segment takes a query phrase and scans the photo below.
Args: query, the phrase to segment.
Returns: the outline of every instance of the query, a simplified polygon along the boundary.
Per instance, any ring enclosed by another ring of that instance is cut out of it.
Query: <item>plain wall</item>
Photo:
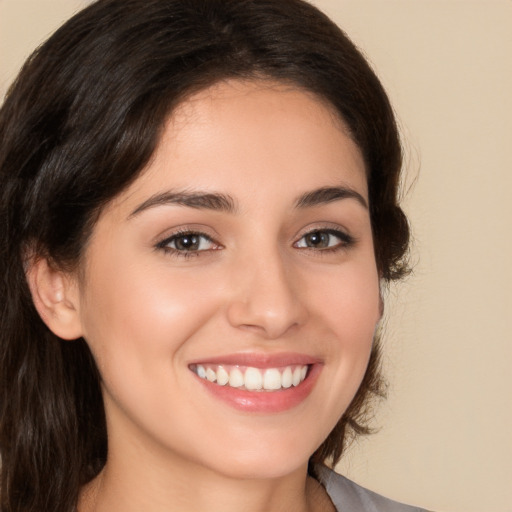
[[[512,0],[316,0],[316,4],[334,18],[368,56],[387,89],[398,114],[404,138],[407,172],[405,205],[414,230],[414,274],[403,284],[393,288],[386,302],[385,371],[390,384],[389,397],[378,409],[376,424],[381,427],[379,433],[354,445],[338,469],[358,482],[388,496],[441,512],[512,512],[512,336],[508,328],[512,318],[512,200],[512,46]],[[0,0],[0,98],[28,53],[86,1],[74,0]]]

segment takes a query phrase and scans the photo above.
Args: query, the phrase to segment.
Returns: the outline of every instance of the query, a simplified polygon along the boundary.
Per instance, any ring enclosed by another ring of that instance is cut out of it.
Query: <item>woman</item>
[[[67,22],[29,60],[9,92],[0,113],[2,325],[1,340],[1,389],[2,511],[99,511],[290,510],[419,511],[384,499],[331,472],[324,463],[336,464],[349,437],[366,432],[370,398],[381,394],[376,333],[383,306],[379,287],[405,274],[408,225],[396,199],[402,155],[392,110],[378,79],[346,36],[314,7],[300,0],[99,0]]]

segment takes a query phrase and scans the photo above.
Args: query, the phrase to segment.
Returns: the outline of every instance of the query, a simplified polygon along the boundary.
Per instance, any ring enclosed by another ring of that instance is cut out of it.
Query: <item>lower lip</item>
[[[249,391],[227,386],[222,386],[213,383],[205,379],[197,378],[203,385],[207,391],[233,408],[243,411],[257,413],[276,413],[285,411],[294,408],[304,401],[312,391],[321,370],[321,364],[314,364],[310,367],[306,379],[297,386],[275,391]]]

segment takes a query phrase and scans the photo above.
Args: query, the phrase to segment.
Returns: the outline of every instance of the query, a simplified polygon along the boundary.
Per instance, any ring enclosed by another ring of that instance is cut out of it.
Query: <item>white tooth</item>
[[[288,388],[292,386],[292,382],[293,376],[292,371],[290,367],[287,367],[284,371],[281,378],[282,382],[282,387],[284,388]]]
[[[267,369],[264,374],[263,379],[263,388],[267,390],[276,390],[281,389],[281,375],[278,369]]]
[[[296,367],[293,372],[292,382],[293,386],[297,386],[300,384],[301,380],[301,367]]]
[[[262,380],[262,376],[259,370],[255,368],[250,367],[246,369],[244,380],[245,385],[246,389],[251,390],[258,390],[262,388],[263,384]]]
[[[210,368],[209,367],[206,371],[206,377],[210,382],[214,382],[215,381],[217,377],[215,371]]]
[[[303,381],[306,377],[307,372],[308,368],[307,366],[304,366],[301,371],[301,381]]]
[[[225,369],[221,366],[220,366],[217,371],[217,383],[220,385],[225,385],[228,383],[229,379],[229,375]]]
[[[204,367],[200,365],[198,365],[196,369],[197,374],[199,377],[204,379],[206,376],[206,371]]]
[[[244,379],[243,375],[239,369],[235,368],[231,370],[229,377],[229,385],[232,387],[240,387],[244,385]]]

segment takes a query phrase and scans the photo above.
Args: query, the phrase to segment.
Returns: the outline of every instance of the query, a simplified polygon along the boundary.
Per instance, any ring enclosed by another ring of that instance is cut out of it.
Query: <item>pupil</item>
[[[198,248],[199,244],[199,237],[195,235],[184,235],[178,238],[177,238],[175,242],[177,249],[182,250],[193,250]]]
[[[314,232],[307,235],[306,242],[309,247],[327,247],[329,242],[329,236],[327,233],[319,232]]]

